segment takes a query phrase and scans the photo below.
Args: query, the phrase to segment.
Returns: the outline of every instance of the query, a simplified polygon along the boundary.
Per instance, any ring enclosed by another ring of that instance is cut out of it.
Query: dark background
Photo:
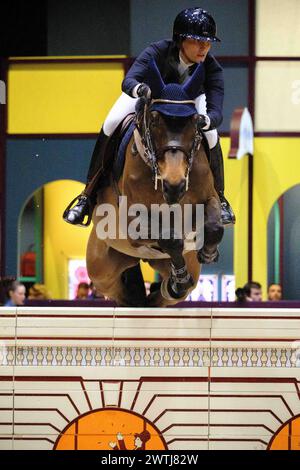
[[[171,36],[173,20],[178,12],[187,7],[199,6],[208,10],[214,17],[218,25],[218,36],[222,38],[222,43],[217,46],[216,55],[248,55],[248,0],[203,0],[199,2],[194,0],[121,0],[30,0],[26,1],[4,0],[1,4],[0,56],[75,55],[125,54],[131,56],[135,56],[151,42]]]

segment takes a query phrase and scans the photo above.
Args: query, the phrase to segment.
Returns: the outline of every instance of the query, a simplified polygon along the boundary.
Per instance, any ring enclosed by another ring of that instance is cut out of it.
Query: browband
[[[195,101],[193,100],[177,100],[159,99],[153,99],[150,104],[159,102],[161,103],[165,103],[182,104],[195,104]]]

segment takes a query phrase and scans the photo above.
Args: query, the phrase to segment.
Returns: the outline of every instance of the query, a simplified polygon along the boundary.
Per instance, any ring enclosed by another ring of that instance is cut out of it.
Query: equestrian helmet
[[[216,24],[212,16],[206,11],[200,8],[187,8],[180,12],[175,19],[173,27],[173,41],[176,42],[180,39],[188,38],[192,38],[198,40],[202,40],[212,42],[220,42],[220,39],[216,37]]]

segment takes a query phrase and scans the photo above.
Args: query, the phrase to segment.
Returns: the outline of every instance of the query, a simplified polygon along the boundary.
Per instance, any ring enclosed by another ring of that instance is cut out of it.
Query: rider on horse
[[[215,183],[215,187],[221,203],[221,214],[223,225],[235,224],[235,217],[232,209],[224,195],[224,180],[223,157],[218,135],[216,128],[221,124],[224,92],[223,70],[214,57],[209,52],[212,43],[221,41],[216,37],[216,25],[214,20],[208,12],[199,8],[188,8],[179,13],[175,20],[173,30],[173,40],[163,40],[152,44],[143,51],[135,61],[123,81],[122,86],[123,92],[110,111],[103,125],[94,149],[87,177],[87,184],[84,191],[68,206],[64,213],[64,220],[72,224],[82,225],[86,216],[90,217],[92,210],[96,203],[96,195],[101,186],[101,178],[109,165],[105,158],[108,143],[114,131],[127,115],[134,112],[138,98],[151,98],[151,90],[146,83],[149,62],[154,59],[165,83],[184,83],[194,71],[198,63],[204,62],[205,78],[199,84],[199,93],[196,102],[196,108],[199,114],[199,125],[205,133],[210,149],[210,163]],[[72,207],[76,200],[76,205]]]

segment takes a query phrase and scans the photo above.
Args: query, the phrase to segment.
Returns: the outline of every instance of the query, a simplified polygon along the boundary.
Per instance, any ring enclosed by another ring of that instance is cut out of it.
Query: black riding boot
[[[220,200],[221,206],[221,218],[223,225],[235,224],[235,216],[233,211],[229,203],[226,199],[224,195],[224,174],[223,155],[219,139],[217,143],[214,148],[210,150],[211,160],[211,168],[214,178],[215,188],[218,194]]]
[[[96,142],[92,156],[87,176],[87,183],[84,191],[71,202],[63,213],[63,219],[67,222],[75,225],[88,226],[91,220],[93,209],[96,203],[96,193],[99,188],[98,184],[100,176],[103,174],[104,166],[104,159],[105,153],[109,139],[109,137],[105,135],[102,128]],[[85,223],[84,222],[85,217],[89,217]],[[73,204],[77,201],[76,205]]]

